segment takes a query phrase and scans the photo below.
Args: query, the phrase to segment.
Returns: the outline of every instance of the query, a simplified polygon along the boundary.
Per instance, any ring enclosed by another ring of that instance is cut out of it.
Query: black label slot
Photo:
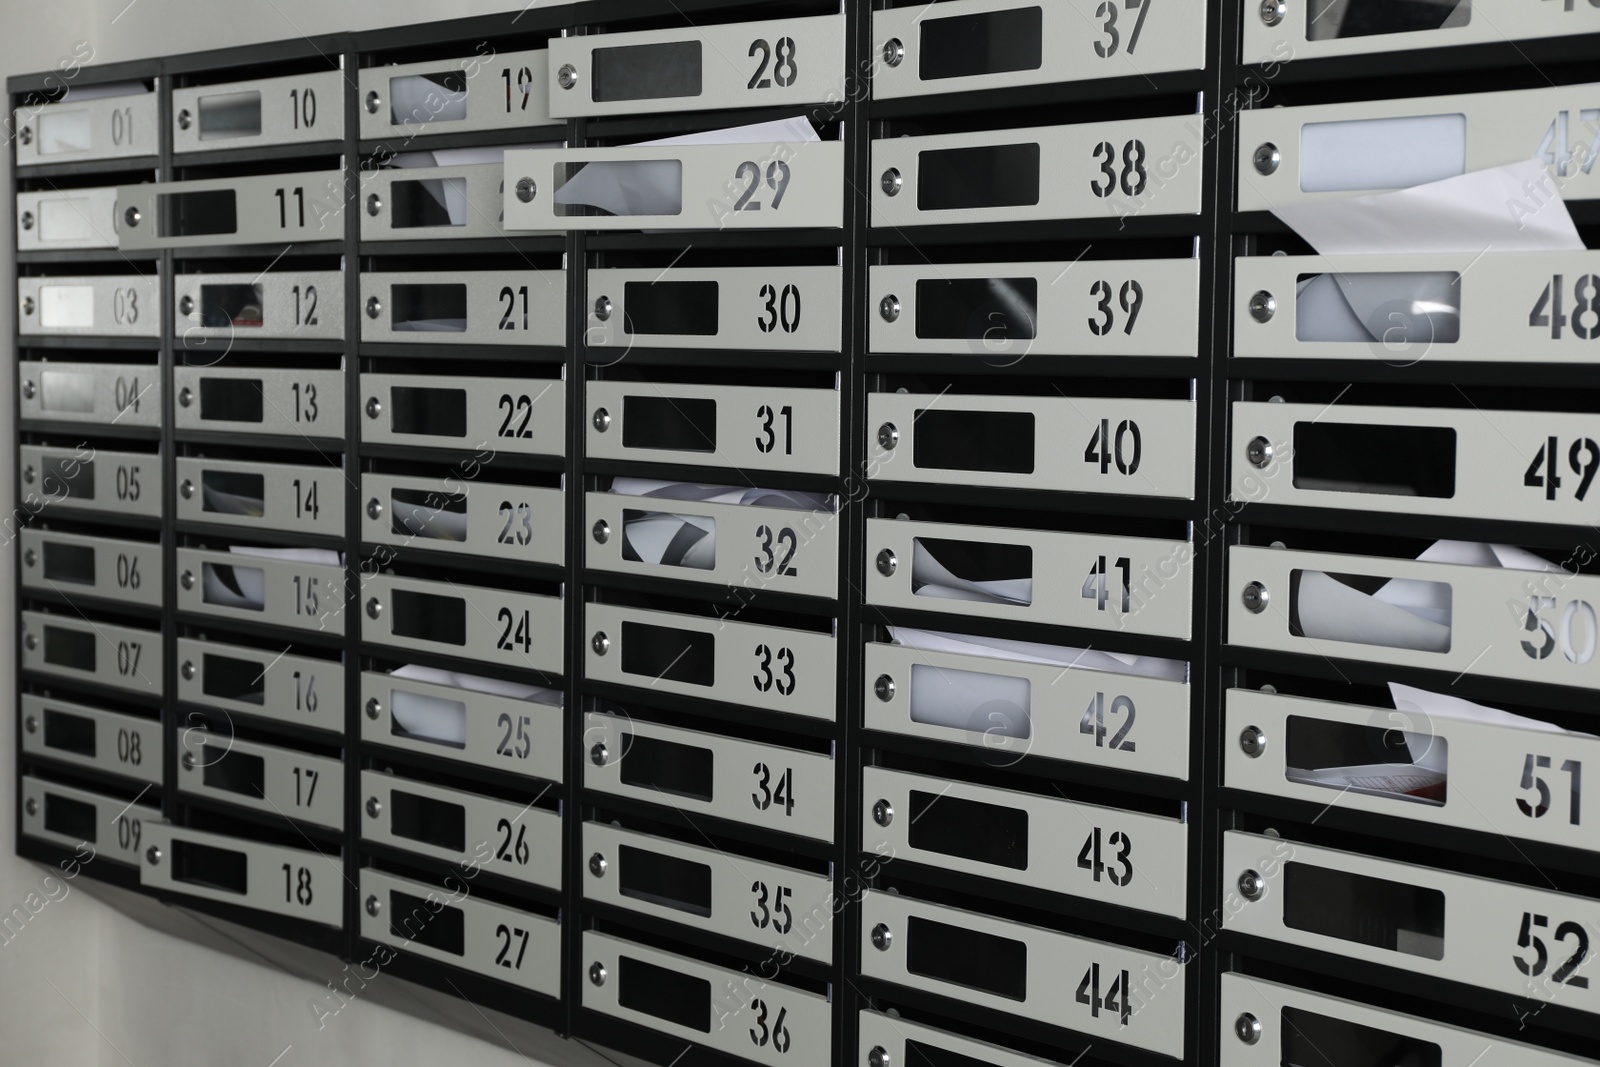
[[[94,585],[96,572],[95,561],[96,554],[93,546],[47,541],[43,545],[43,576],[46,581],[86,585]]]
[[[390,529],[392,534],[463,543],[467,538],[467,495],[428,490],[395,488],[390,493]],[[510,537],[511,533],[503,533],[502,537]]]
[[[908,844],[915,849],[1021,870],[1028,869],[1029,817],[1025,810],[915,790],[911,790]]]
[[[95,843],[97,839],[97,810],[94,804],[45,792],[43,825],[46,831],[72,838],[81,842]]]
[[[165,238],[234,234],[237,230],[236,192],[231,189],[213,190],[158,194],[159,236]]]
[[[96,754],[96,722],[91,718],[46,708],[43,713],[44,727],[44,745],[48,748],[69,752],[92,759]]]
[[[916,288],[916,337],[924,339],[969,340],[997,344],[1006,340],[1033,340],[1036,336],[1038,296],[1036,278],[952,279],[929,278],[918,280]]]
[[[596,102],[614,102],[700,96],[702,91],[702,47],[699,39],[596,49],[592,53],[593,82],[591,99]]]
[[[632,335],[671,335],[716,336],[719,328],[719,284],[714,281],[659,281],[655,282],[627,282],[624,286],[624,301],[626,312],[625,329]]]
[[[455,852],[462,852],[465,847],[465,809],[462,805],[441,801],[391,788],[390,795],[391,831],[394,835]]]
[[[925,211],[992,208],[1038,205],[1040,195],[1040,145],[1028,143],[924,151],[919,153],[918,176],[918,209]]]
[[[677,682],[707,687],[714,686],[715,634],[625,621],[621,628],[621,668],[624,673],[656,680]]]
[[[68,500],[91,501],[95,499],[94,461],[82,459],[72,455],[46,455],[41,462],[41,487],[45,496],[56,501],[63,497]]]
[[[1281,1062],[1286,1065],[1337,1067],[1442,1067],[1442,1052],[1438,1045],[1293,1007],[1285,1006],[1281,1013]]]
[[[246,853],[175,838],[172,842],[172,879],[177,882],[201,886],[245,896],[248,891],[248,857]]]
[[[263,286],[259,284],[205,284],[200,287],[200,326],[222,328],[233,327],[258,328],[264,325],[264,307]]]
[[[255,799],[264,799],[265,770],[263,757],[228,749],[212,761],[203,763],[202,781],[206,787],[225,791]],[[202,751],[200,758],[204,760],[209,754]]]
[[[1035,469],[1035,418],[1032,413],[975,410],[921,409],[915,413],[916,425],[913,462],[920,469],[1030,474]]]
[[[43,658],[46,664],[89,672],[96,670],[96,635],[92,632],[79,631],[48,625],[44,627]]]
[[[1301,489],[1432,498],[1452,498],[1455,494],[1457,435],[1454,428],[1297,422],[1294,429],[1294,486]]]
[[[992,1062],[978,1059],[924,1042],[909,1039],[905,1041],[906,1058],[908,1067],[997,1067]]]
[[[630,395],[624,397],[623,444],[625,448],[713,453],[717,446],[716,403],[713,399]]]
[[[1291,862],[1284,865],[1283,922],[1289,928],[1433,960],[1444,958],[1445,895],[1440,891],[1300,862]]]
[[[929,18],[922,21],[919,58],[919,78],[925,81],[1039,69],[1042,64],[1042,9],[1037,6],[942,18]]]
[[[652,903],[702,917],[711,917],[711,870],[707,865],[627,845],[620,845],[618,868],[619,892],[623,896]]]
[[[263,421],[264,409],[263,383],[260,379],[202,378],[199,383],[200,417],[202,421],[242,422],[259,424]]]
[[[202,95],[198,98],[199,140],[205,140],[258,136],[262,133],[261,96],[260,91],[241,91],[221,94]]]
[[[467,433],[467,395],[464,389],[450,389],[395,386],[390,391],[392,407],[392,431],[401,434],[463,438]]]
[[[394,636],[461,646],[466,645],[466,602],[463,598],[437,595],[407,590],[394,590],[393,595],[393,610],[392,632]]]
[[[397,332],[463,333],[467,326],[467,288],[465,284],[447,284],[394,284],[390,285],[391,317],[391,329]]]
[[[208,470],[201,474],[202,508],[204,512],[259,518],[265,514],[265,475],[252,473]]]
[[[951,925],[912,915],[908,921],[906,944],[906,968],[909,973],[977,990],[1019,1002],[1026,1000],[1027,946],[1024,942]]]
[[[627,786],[651,789],[707,802],[713,801],[713,778],[714,758],[712,750],[661,739],[628,733],[622,734],[623,754],[618,763],[620,782]]]
[[[203,672],[202,691],[205,695],[221,700],[236,701],[264,705],[264,684],[265,668],[262,663],[205,652],[202,658]]]
[[[391,936],[457,956],[464,956],[464,912],[457,908],[441,905],[437,907],[424,898],[397,890],[391,890],[389,931]]]
[[[704,1033],[709,1033],[711,1024],[711,986],[708,980],[685,975],[654,964],[623,955],[618,957],[618,1004],[622,1007]]]

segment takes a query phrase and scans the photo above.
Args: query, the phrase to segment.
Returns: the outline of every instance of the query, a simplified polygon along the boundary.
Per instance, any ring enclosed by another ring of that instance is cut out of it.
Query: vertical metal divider
[[[344,712],[344,850],[345,894],[343,954],[347,962],[356,960],[360,926],[360,818],[361,729],[363,710],[361,703],[361,477],[360,441],[361,437],[360,343],[361,329],[360,284],[359,142],[360,136],[359,61],[352,36],[344,35],[341,40],[345,87],[343,96],[345,196],[344,215],[344,329],[345,431],[343,468],[346,480],[345,545]]]
[[[22,571],[20,544],[14,542],[10,547],[10,565],[13,577],[13,599],[6,607],[13,631],[11,640],[14,681],[10,698],[14,752],[16,756],[11,768],[14,780],[12,787],[14,810],[11,845],[11,852],[18,853],[22,840],[23,814],[22,776],[21,771],[23,745],[21,703],[22,635],[21,631]],[[13,384],[11,409],[12,423],[12,462],[13,488],[11,498],[7,503],[16,519],[19,536],[24,492],[21,477],[21,398],[19,388]],[[14,118],[18,99],[8,83],[5,94],[7,143],[10,156],[8,167],[7,203],[14,204],[18,193],[18,180],[14,146],[8,143],[17,135]],[[14,307],[10,337],[12,354],[6,371],[15,383],[20,363],[20,309]],[[7,252],[13,267],[12,285],[16,285],[20,272],[14,230],[12,246]],[[163,728],[167,717],[163,708]]]
[[[160,535],[163,580],[161,620],[162,675],[161,722],[163,758],[162,814],[167,821],[175,823],[178,812],[178,701],[176,597],[177,566],[176,499],[175,367],[176,363],[174,287],[173,277],[175,254],[170,249],[161,251],[155,260],[160,295],[158,377],[161,384],[161,422],[158,445],[162,492]],[[171,181],[174,173],[171,122],[172,78],[164,58],[156,60],[158,159],[157,181]]]

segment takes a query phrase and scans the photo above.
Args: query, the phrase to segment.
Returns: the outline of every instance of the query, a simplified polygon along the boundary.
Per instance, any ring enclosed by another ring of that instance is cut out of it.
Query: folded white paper
[[[1389,689],[1396,709],[1420,715],[1428,719],[1445,719],[1513,728],[1519,730],[1591,738],[1598,735],[1569,730],[1541,720],[1474,703],[1463,698],[1435,693],[1397,683],[1389,683]]]
[[[406,735],[458,748],[464,747],[466,742],[466,702],[396,687],[390,693],[391,714],[395,723]],[[554,707],[562,706],[562,694],[559,690],[415,665],[405,665],[391,672],[391,677],[440,685],[462,690],[513,698]]]
[[[736,487],[629,477],[617,477],[612,481],[611,492],[623,495],[687,501],[829,512],[833,510],[834,498],[830,495],[787,490],[775,490],[752,487]]]
[[[1422,272],[1332,273],[1309,276],[1298,282],[1295,310],[1296,340],[1314,342],[1358,342],[1394,345],[1406,343],[1456,343],[1460,335],[1460,277],[1453,272]]]
[[[1187,680],[1188,666],[1187,662],[1148,656],[1140,656],[967,634],[958,634],[892,626],[887,629],[895,644],[922,650],[976,656],[1079,670],[1130,675],[1182,682]]]
[[[228,551],[242,556],[324,566],[343,566],[343,554],[334,550],[310,548],[270,548],[247,546],[230,546]]]
[[[206,486],[202,479],[202,496],[204,511],[212,513],[245,516],[258,518],[264,516],[264,502],[261,497],[226,492]]]
[[[1032,604],[1032,576],[989,580],[971,580],[962,578],[953,573],[928,550],[919,538],[913,541],[913,558],[911,575],[913,595],[935,598],[1008,605],[1024,606]]]
[[[202,568],[202,601],[217,606],[258,611],[265,610],[265,575],[261,568],[223,564],[206,563]]]
[[[440,507],[431,507],[424,504],[414,504],[391,498],[392,519],[413,536],[459,543],[467,541],[467,514]]]

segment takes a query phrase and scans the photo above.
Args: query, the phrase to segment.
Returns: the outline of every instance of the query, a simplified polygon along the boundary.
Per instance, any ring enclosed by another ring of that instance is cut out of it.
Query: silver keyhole
[[[591,747],[590,754],[591,762],[598,766],[604,766],[609,758],[609,751],[607,746],[602,742],[597,742]]]
[[[382,404],[378,398],[373,397],[368,399],[365,406],[365,411],[369,419],[378,419],[382,411]]]
[[[22,308],[24,315],[32,315],[35,309],[35,302],[32,296],[25,296],[22,301]]]
[[[885,799],[879,799],[874,805],[872,813],[874,820],[879,826],[888,827],[894,819],[894,812],[891,804]]]
[[[178,112],[176,119],[178,127],[183,130],[187,130],[191,127],[192,121],[192,117],[189,109],[183,109]]]
[[[147,863],[151,865],[159,865],[162,858],[162,850],[153,844],[147,848],[145,855]]]
[[[185,295],[179,299],[178,308],[180,314],[186,317],[191,316],[195,309],[195,302],[191,296]]]
[[[1243,730],[1239,739],[1240,748],[1246,755],[1253,759],[1262,755],[1267,745],[1266,737],[1258,727],[1252,725]]]
[[[896,684],[893,678],[887,674],[881,674],[874,683],[874,693],[880,701],[887,702],[892,700],[896,691]]]
[[[877,430],[877,441],[880,447],[887,451],[895,449],[898,444],[900,437],[897,427],[892,423],[885,423]]]
[[[536,183],[529,177],[521,177],[515,185],[515,194],[520,202],[529,203],[535,198],[537,191]]]
[[[374,796],[367,799],[365,809],[368,816],[375,819],[379,817],[384,807],[378,797]]]
[[[577,85],[579,78],[577,69],[571,64],[564,64],[557,72],[558,85],[564,90],[570,90]]]
[[[591,639],[591,647],[595,654],[599,656],[604,656],[608,653],[611,643],[608,636],[603,632],[596,632]]]
[[[180,391],[177,398],[179,406],[186,408],[191,407],[193,400],[193,391],[188,387],[183,387]]]
[[[593,313],[596,318],[602,322],[609,321],[614,311],[614,304],[608,296],[602,295],[595,301]]]
[[[129,227],[136,227],[142,220],[142,212],[136,207],[129,207],[124,213],[124,220]]]
[[[880,186],[886,195],[892,197],[897,196],[903,187],[903,178],[900,171],[896,168],[891,167],[882,174],[880,181]]]
[[[365,308],[366,313],[369,318],[376,319],[380,317],[382,310],[382,303],[379,297],[373,296],[366,301]]]
[[[184,571],[180,577],[180,584],[186,590],[193,590],[195,583],[195,578],[192,571]]]
[[[366,713],[369,718],[374,720],[378,719],[382,711],[382,702],[376,698],[370,698],[366,701],[365,708]]]
[[[1252,1013],[1246,1012],[1241,1014],[1235,1019],[1234,1031],[1237,1038],[1242,1042],[1249,1045],[1254,1045],[1260,1040],[1262,1027],[1258,1019]]]
[[[365,909],[368,915],[374,917],[378,916],[381,912],[382,906],[380,899],[377,895],[369,895],[365,902]]]
[[[1274,26],[1283,21],[1287,14],[1287,4],[1282,0],[1262,0],[1259,10],[1261,20],[1268,26]]]
[[[381,98],[379,92],[375,91],[369,91],[365,99],[365,105],[369,113],[375,114],[379,111],[381,104]]]
[[[1254,901],[1259,900],[1264,892],[1265,882],[1260,873],[1252,869],[1244,872],[1240,875],[1237,883],[1240,892],[1247,900]]]
[[[887,951],[893,940],[892,932],[886,923],[878,923],[871,931],[871,941],[875,948],[881,951]]]
[[[588,971],[589,979],[593,985],[598,987],[604,985],[608,976],[608,972],[602,963],[595,961],[591,965]]]
[[[879,310],[880,316],[885,322],[893,323],[901,316],[901,304],[896,295],[887,295],[880,301]]]
[[[381,517],[384,509],[380,500],[376,498],[371,498],[367,504],[367,513],[370,519],[377,520]]]
[[[193,661],[185,661],[181,668],[181,673],[184,680],[193,680],[196,674],[196,668]]]
[[[608,863],[604,856],[599,852],[595,852],[590,858],[588,863],[589,869],[594,877],[603,877],[608,869]]]
[[[606,520],[602,519],[596,522],[592,529],[592,535],[594,540],[600,544],[604,544],[608,542],[610,534],[610,528],[609,524]]]
[[[1241,591],[1241,601],[1247,610],[1254,614],[1259,614],[1264,610],[1270,600],[1270,594],[1266,587],[1260,582],[1251,582]]]
[[[1258,173],[1264,175],[1271,175],[1278,169],[1281,162],[1281,153],[1275,144],[1268,142],[1258,146],[1253,155],[1253,164]]]
[[[1248,306],[1249,312],[1256,321],[1264,324],[1271,320],[1276,312],[1276,301],[1273,294],[1265,290],[1261,290],[1252,295]]]
[[[376,620],[381,616],[383,609],[382,603],[375,597],[368,599],[365,608],[366,612],[369,618]]]
[[[1270,440],[1264,437],[1259,436],[1252,439],[1246,446],[1246,459],[1253,466],[1259,469],[1264,469],[1272,464],[1274,456],[1274,449]]]
[[[898,38],[891,38],[885,42],[882,48],[882,54],[883,62],[891,68],[898,67],[904,59],[905,53],[903,44]]]
[[[375,217],[381,213],[383,204],[381,198],[378,194],[374,193],[368,196],[366,203],[366,209],[368,214]]]
[[[886,577],[893,575],[897,568],[897,557],[891,549],[882,549],[876,557],[876,566],[879,572]]]
[[[869,1067],[890,1067],[891,1059],[890,1055],[884,1047],[880,1046],[875,1046],[868,1052],[868,1061]]]
[[[593,413],[592,420],[592,424],[595,430],[602,433],[607,431],[611,423],[611,417],[605,408],[599,408]]]
[[[35,220],[33,213],[30,211],[24,211],[20,218],[20,224],[24,230],[32,230],[34,226]]]
[[[35,398],[37,390],[34,382],[30,381],[23,382],[22,390],[24,398],[30,400]]]

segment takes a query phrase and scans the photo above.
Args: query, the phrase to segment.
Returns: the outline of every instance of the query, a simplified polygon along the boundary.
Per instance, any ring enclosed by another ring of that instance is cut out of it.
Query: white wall
[[[220,927],[165,908],[161,917],[216,945],[209,948],[148,927],[85,891],[86,882],[12,856],[14,729],[8,715],[0,732],[0,764],[7,783],[0,791],[0,919],[20,908],[28,920],[13,919],[0,951],[0,1063],[67,1067],[302,1067],[313,1064],[471,1064],[475,1067],[525,1067],[552,1060],[577,1067],[604,1067],[605,1061],[575,1045],[468,1007],[445,1005],[384,974],[335,1016],[320,1016],[308,1004],[327,989],[290,971],[339,980],[339,967],[285,947],[270,948],[274,961],[236,943]],[[86,41],[100,63],[328,33],[487,13],[517,6],[516,0],[369,0],[0,0],[0,77],[48,70]],[[14,692],[13,571],[8,554],[0,567],[0,694]],[[0,373],[0,439],[11,441],[14,376]],[[453,1009],[492,1040],[480,1041],[431,1022]],[[15,501],[13,462],[0,463],[0,501]],[[0,339],[11,337],[14,299],[0,299]],[[0,247],[14,248],[11,210],[0,211]],[[16,293],[8,256],[0,256],[0,293]]]

